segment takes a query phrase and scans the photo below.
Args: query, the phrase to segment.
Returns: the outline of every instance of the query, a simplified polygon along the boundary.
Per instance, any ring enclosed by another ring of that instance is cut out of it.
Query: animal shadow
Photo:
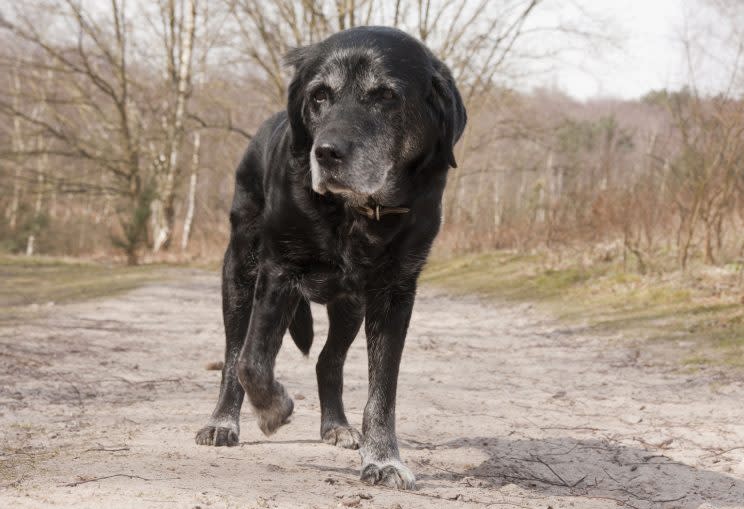
[[[663,454],[622,444],[609,439],[579,439],[564,437],[513,440],[508,438],[475,437],[463,438],[440,444],[431,444],[409,440],[403,442],[403,446],[414,449],[478,449],[488,456],[480,464],[458,471],[438,467],[434,459],[421,479],[444,479],[457,482],[461,485],[490,490],[513,484],[531,492],[546,496],[576,497],[608,502],[614,501],[620,506],[641,509],[661,508],[668,509],[698,509],[702,503],[728,507],[744,507],[744,479],[738,478],[675,461]]]

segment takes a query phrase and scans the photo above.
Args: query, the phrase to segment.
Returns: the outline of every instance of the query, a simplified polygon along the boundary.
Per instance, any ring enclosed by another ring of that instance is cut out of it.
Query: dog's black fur
[[[307,355],[314,337],[309,301],[327,304],[330,331],[316,368],[321,406],[321,438],[328,443],[362,450],[362,480],[409,489],[414,487],[414,475],[400,461],[395,431],[395,400],[399,365],[416,292],[416,282],[440,226],[441,200],[449,167],[455,165],[453,147],[464,129],[467,114],[449,69],[419,42],[399,30],[380,27],[360,27],[337,33],[321,43],[291,51],[286,60],[296,71],[289,88],[287,111],[275,115],[260,128],[237,169],[235,194],[230,215],[231,235],[223,265],[223,312],[227,341],[219,399],[208,425],[197,433],[196,443],[207,445],[236,445],[239,437],[239,412],[246,392],[264,433],[270,434],[287,421],[294,405],[274,375],[274,361],[287,328],[298,347]],[[365,320],[369,365],[369,391],[361,435],[348,424],[342,404],[342,374],[345,355]],[[360,213],[359,207],[405,207],[410,211],[370,218]]]

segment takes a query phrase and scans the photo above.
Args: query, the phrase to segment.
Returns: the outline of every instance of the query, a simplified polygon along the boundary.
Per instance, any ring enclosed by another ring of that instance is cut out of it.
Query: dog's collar
[[[373,206],[360,205],[351,207],[351,209],[369,219],[379,221],[384,215],[403,214],[409,213],[410,209],[403,207],[399,207],[383,206],[378,204]]]

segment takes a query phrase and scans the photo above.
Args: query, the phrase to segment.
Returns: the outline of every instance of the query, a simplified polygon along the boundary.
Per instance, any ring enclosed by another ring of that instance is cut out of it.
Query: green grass
[[[31,258],[6,256],[0,256],[0,323],[26,318],[28,313],[45,309],[51,305],[90,299],[115,294],[135,288],[145,283],[166,277],[163,266],[145,266],[131,267],[100,264],[75,260],[38,257]]]
[[[577,261],[553,268],[545,256],[536,255],[524,256],[506,252],[492,252],[429,262],[422,276],[422,282],[444,287],[455,293],[477,293],[502,301],[531,302],[565,322],[580,325],[591,333],[613,335],[620,333],[629,338],[645,340],[657,347],[666,345],[668,352],[686,366],[723,365],[744,368],[744,306],[741,301],[744,290],[740,287],[725,293],[717,290],[718,281],[705,279],[702,275],[663,274],[645,276],[625,271],[619,263],[594,263],[587,266]],[[677,344],[689,345],[676,349]]]

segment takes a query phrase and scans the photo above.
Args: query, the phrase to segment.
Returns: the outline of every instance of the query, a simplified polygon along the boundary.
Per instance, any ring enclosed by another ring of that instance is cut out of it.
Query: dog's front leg
[[[321,437],[324,442],[350,449],[358,449],[361,437],[358,431],[350,426],[346,417],[342,398],[343,388],[343,368],[347,353],[359,330],[364,318],[364,301],[347,296],[328,303],[329,332],[327,341],[318,359],[316,369],[321,409]]]
[[[395,408],[397,381],[400,362],[415,295],[415,280],[407,282],[398,282],[392,287],[368,291],[365,330],[367,335],[369,391],[363,419],[361,452],[362,460],[361,480],[371,484],[381,484],[402,489],[415,489],[415,476],[400,460],[395,429]]]
[[[225,360],[222,372],[219,397],[215,408],[207,424],[197,432],[196,443],[201,445],[226,446],[238,445],[240,413],[244,397],[244,391],[237,378],[236,371],[236,364],[247,334],[254,294],[256,276],[254,272],[255,266],[238,255],[235,241],[232,239],[225,256],[222,281],[223,315],[226,337]]]
[[[259,271],[255,290],[251,317],[246,340],[240,353],[237,368],[239,381],[244,389],[255,411],[260,429],[268,436],[288,421],[293,409],[293,403],[283,387],[274,377],[275,360],[281,345],[283,336],[287,329],[299,300],[299,294],[286,276],[276,267],[262,266]]]

